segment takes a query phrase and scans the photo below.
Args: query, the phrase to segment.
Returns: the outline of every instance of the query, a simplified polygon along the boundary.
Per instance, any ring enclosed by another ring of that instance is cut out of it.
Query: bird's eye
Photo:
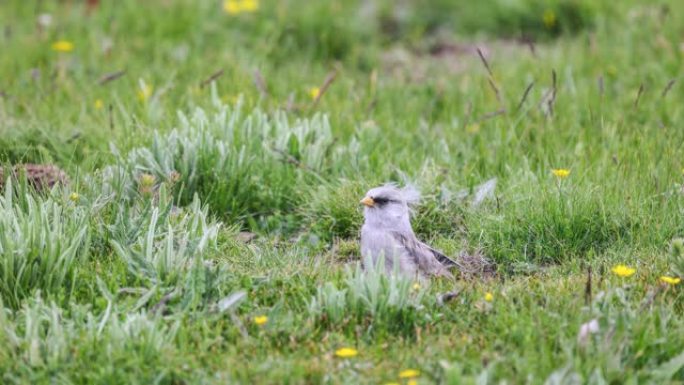
[[[374,197],[376,198],[372,198],[374,202],[381,205],[384,204],[388,203],[390,201],[388,198],[380,197]]]

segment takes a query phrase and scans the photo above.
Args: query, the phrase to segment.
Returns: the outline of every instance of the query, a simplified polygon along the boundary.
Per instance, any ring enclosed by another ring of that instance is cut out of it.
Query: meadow
[[[684,85],[684,5],[677,1],[501,0],[326,1],[276,0],[30,1],[11,0],[0,3],[0,167],[0,383],[9,384],[684,384],[684,185]],[[490,263],[485,270],[422,282],[360,269],[358,239],[363,217],[359,201],[368,189],[389,182],[417,187],[423,196],[412,212],[417,236],[449,255]],[[70,179],[50,189],[36,189],[25,172],[9,172],[19,164],[56,164]]]

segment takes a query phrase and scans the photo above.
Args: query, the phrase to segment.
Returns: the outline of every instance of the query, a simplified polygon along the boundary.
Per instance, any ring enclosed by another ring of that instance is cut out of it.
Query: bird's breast
[[[392,233],[388,231],[373,229],[363,226],[361,234],[361,251],[362,255],[376,257],[382,255],[386,258],[401,254],[401,245],[396,240]]]

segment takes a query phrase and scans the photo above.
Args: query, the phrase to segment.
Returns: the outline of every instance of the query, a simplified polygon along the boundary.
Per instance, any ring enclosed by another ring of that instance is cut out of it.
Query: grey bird
[[[418,240],[411,228],[409,204],[417,202],[419,195],[413,188],[400,189],[392,184],[370,189],[360,202],[364,206],[364,215],[365,221],[361,230],[361,252],[365,267],[377,266],[380,259],[384,259],[384,266],[388,273],[395,271],[413,277],[425,278],[429,276],[452,276],[448,268],[458,267],[458,263]]]

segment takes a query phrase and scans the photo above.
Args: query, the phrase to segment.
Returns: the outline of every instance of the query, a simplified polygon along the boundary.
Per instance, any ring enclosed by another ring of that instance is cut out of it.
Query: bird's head
[[[409,205],[417,202],[419,198],[419,192],[414,188],[409,186],[401,189],[391,183],[386,185],[374,188],[368,191],[365,196],[360,202],[364,206],[364,216],[367,223],[390,228],[410,226],[409,219]]]

